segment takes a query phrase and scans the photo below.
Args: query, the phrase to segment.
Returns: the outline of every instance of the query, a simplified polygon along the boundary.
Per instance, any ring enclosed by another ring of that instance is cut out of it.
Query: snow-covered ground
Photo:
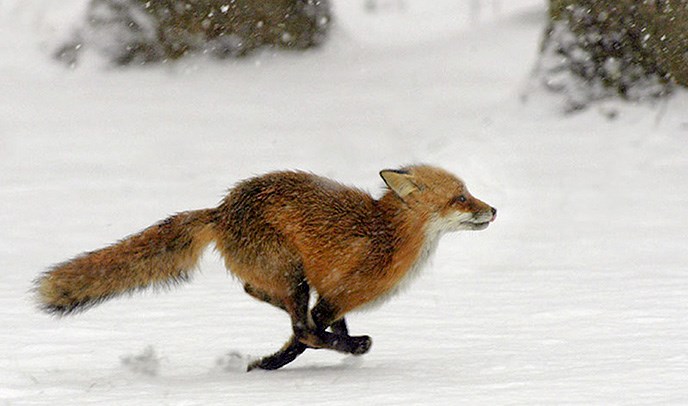
[[[293,404],[688,404],[688,95],[680,93],[658,106],[637,106],[608,103],[564,117],[556,98],[528,88],[528,79],[538,48],[546,8],[540,0],[459,2],[452,1],[388,0],[376,12],[364,11],[364,1],[336,0],[337,27],[325,49],[304,54],[264,53],[239,61],[188,60],[172,65],[113,71],[92,61],[73,71],[57,65],[46,56],[84,1],[0,0],[0,363],[0,405],[131,404],[142,405]],[[289,323],[284,314],[245,295],[239,284],[226,274],[218,257],[209,249],[193,282],[176,290],[111,301],[79,316],[57,320],[35,311],[28,292],[33,278],[52,264],[113,241],[178,211],[215,205],[228,187],[241,179],[279,168],[307,169],[380,194],[378,170],[414,162],[434,163],[463,176],[474,194],[499,208],[498,220],[484,232],[445,236],[433,263],[411,289],[375,311],[348,317],[353,334],[370,334],[375,342],[369,354],[356,358],[324,351],[309,351],[281,371],[244,373],[233,367],[232,352],[247,356],[265,355],[279,348],[289,335]]]

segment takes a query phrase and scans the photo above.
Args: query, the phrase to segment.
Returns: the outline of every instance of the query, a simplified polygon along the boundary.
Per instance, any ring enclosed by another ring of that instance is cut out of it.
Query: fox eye
[[[467,200],[465,196],[466,195],[460,195],[452,199],[452,203],[465,203]]]

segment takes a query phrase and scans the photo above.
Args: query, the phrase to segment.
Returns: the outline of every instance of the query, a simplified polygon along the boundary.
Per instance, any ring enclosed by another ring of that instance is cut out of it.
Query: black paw
[[[250,363],[247,368],[247,372],[254,369],[273,370],[278,369],[294,360],[299,355],[304,352],[307,347],[306,345],[299,342],[291,344],[282,350],[270,356],[264,357],[261,359]]]
[[[372,341],[371,337],[366,335],[362,336],[354,336],[350,337],[352,346],[351,347],[351,354],[356,355],[361,355],[367,353],[372,345]]]
[[[286,363],[281,362],[273,357],[267,357],[260,359],[250,363],[247,368],[247,373],[255,369],[270,370],[274,370],[279,368]]]

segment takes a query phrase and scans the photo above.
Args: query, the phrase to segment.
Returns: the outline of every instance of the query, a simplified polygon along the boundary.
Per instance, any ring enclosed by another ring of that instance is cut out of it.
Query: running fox
[[[216,208],[182,212],[108,247],[84,254],[53,267],[35,281],[40,308],[50,313],[64,315],[84,310],[107,299],[151,286],[165,286],[187,280],[204,248],[213,241],[227,267],[243,284],[248,295],[283,309],[291,318],[293,335],[281,350],[252,363],[248,368],[277,369],[292,361],[308,348],[325,348],[352,354],[366,354],[372,343],[370,336],[350,336],[344,318],[347,313],[382,301],[398,291],[417,274],[436,247],[440,236],[449,231],[485,229],[496,218],[496,209],[473,197],[460,179],[439,168],[417,164],[397,170],[384,170],[379,173],[389,189],[377,200],[364,192],[309,173],[290,171],[276,172],[239,182]],[[317,303],[309,310],[310,289],[317,293]]]

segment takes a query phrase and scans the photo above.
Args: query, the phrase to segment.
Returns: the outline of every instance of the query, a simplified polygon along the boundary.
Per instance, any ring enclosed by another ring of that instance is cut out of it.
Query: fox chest
[[[363,305],[360,309],[367,309],[374,308],[384,303],[392,297],[408,288],[419,276],[424,268],[428,265],[435,253],[439,242],[439,233],[432,232],[426,234],[425,238],[422,244],[416,249],[411,258],[406,260],[406,265],[401,260],[396,263],[400,269],[392,269],[392,278],[378,286],[379,294]]]

